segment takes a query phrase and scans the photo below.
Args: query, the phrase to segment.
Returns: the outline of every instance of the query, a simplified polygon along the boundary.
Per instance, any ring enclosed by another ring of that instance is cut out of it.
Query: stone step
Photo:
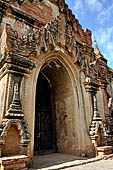
[[[101,157],[105,156],[106,155],[112,154],[113,152],[113,146],[100,146],[102,147],[97,147],[96,150],[96,156]]]
[[[14,156],[4,157],[0,158],[0,170],[28,170],[27,165],[28,157],[24,155],[16,155],[18,156]]]

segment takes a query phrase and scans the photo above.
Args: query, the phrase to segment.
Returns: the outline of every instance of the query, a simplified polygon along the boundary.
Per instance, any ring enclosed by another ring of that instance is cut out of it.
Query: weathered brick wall
[[[27,153],[31,158],[34,153],[34,143],[35,111],[36,90],[36,86],[39,73],[42,72],[53,82],[55,91],[56,117],[58,148],[60,152],[78,155],[86,154],[90,155],[94,155],[94,147],[91,140],[89,132],[89,128],[92,122],[95,121],[97,126],[92,130],[98,137],[98,125],[101,124],[101,128],[105,130],[103,124],[103,120],[107,122],[106,116],[112,108],[108,109],[108,100],[113,97],[111,90],[112,84],[109,86],[108,76],[110,75],[113,77],[112,71],[107,66],[107,61],[101,54],[97,48],[95,53],[92,47],[91,32],[89,29],[84,30],[63,0],[57,1],[52,1],[46,0],[39,2],[38,0],[33,2],[27,1],[20,2],[15,0],[5,3],[0,0],[0,12],[2,11],[2,21],[0,26],[1,44],[1,69],[7,62],[7,66],[3,70],[8,70],[3,78],[1,75],[0,86],[1,90],[0,103],[1,108],[0,113],[2,118],[4,106],[5,103],[5,113],[14,102],[13,99],[14,93],[18,94],[20,108],[23,117],[18,117],[19,120],[25,119],[28,124],[28,129],[31,134],[31,141],[28,146]],[[5,139],[6,143],[3,147],[3,154],[10,153],[10,144],[7,142],[10,135],[10,142],[14,140],[11,134],[16,133],[17,143],[19,145],[18,131],[13,127],[11,127]],[[12,153],[15,154],[19,149],[16,144]],[[5,122],[10,118],[5,115],[3,121]],[[41,69],[45,66],[49,68],[45,72]],[[18,115],[16,110],[16,117],[13,113],[12,119],[16,119]],[[27,128],[23,126],[26,135]],[[13,91],[16,83],[17,90]],[[94,110],[97,115],[94,115]],[[93,116],[94,116],[94,120],[92,121]],[[8,59],[4,59],[8,56]],[[2,69],[0,74],[2,75]],[[22,86],[20,85],[22,80]],[[15,112],[12,108],[12,112]],[[29,140],[26,136],[26,140]],[[9,75],[10,81],[8,78]],[[96,137],[95,142],[96,144]]]

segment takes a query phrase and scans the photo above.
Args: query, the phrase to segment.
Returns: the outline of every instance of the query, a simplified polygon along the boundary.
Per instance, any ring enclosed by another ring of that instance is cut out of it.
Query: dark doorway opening
[[[34,151],[35,155],[40,154],[45,154],[49,153],[56,152],[57,148],[56,139],[56,121],[55,108],[54,95],[54,91],[48,79],[44,74],[40,72],[38,78],[36,90],[36,95],[35,112],[35,124],[34,147]]]

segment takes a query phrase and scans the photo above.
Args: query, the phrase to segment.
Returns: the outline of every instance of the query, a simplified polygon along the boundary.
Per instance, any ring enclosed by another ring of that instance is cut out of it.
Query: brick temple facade
[[[112,153],[113,137],[113,70],[107,66],[107,61],[101,53],[95,40],[95,50],[92,46],[91,31],[87,29],[83,30],[79,22],[68,7],[64,0],[0,0],[0,156],[1,168],[10,169],[26,169],[26,162],[29,166],[35,154],[36,155],[57,152],[81,156],[95,156]]]

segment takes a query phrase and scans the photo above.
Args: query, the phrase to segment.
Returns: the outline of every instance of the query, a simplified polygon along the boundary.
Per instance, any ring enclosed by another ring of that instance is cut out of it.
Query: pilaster
[[[3,103],[3,109],[1,109],[1,117],[0,136],[0,151],[2,156],[2,149],[6,142],[6,137],[9,130],[12,134],[17,132],[16,137],[17,135],[20,140],[20,154],[26,154],[27,152],[27,145],[29,144],[30,140],[30,135],[28,131],[27,124],[24,119],[24,114],[23,112],[20,94],[21,94],[21,87],[23,78],[29,74],[35,66],[35,63],[29,59],[25,57],[11,53],[4,53],[0,60],[0,77],[1,83],[4,78],[5,78],[5,82],[4,87],[3,86],[2,88],[3,83],[0,84],[1,85],[0,87],[1,89],[4,88],[4,89],[2,92],[4,93],[3,98],[4,96]],[[10,129],[12,126],[17,129],[15,132],[10,131]],[[13,141],[13,136],[10,136],[11,139],[9,140]],[[2,102],[2,98],[1,97],[0,102]],[[5,148],[5,153],[6,153],[6,149]],[[6,148],[7,146],[4,147]]]
[[[91,138],[92,142],[96,148],[98,145],[98,143],[101,145],[105,142],[105,139],[107,135],[106,133],[105,124],[104,124],[100,115],[98,111],[97,103],[97,99],[96,95],[98,90],[100,86],[99,82],[86,82],[84,83],[86,91],[88,92],[90,97],[92,100],[92,104],[93,112],[91,124],[89,130],[89,134]],[[101,129],[101,135],[99,131],[99,130]],[[98,142],[99,138],[101,138],[99,142]]]
[[[94,96],[96,96],[96,94],[100,86],[98,82],[87,81],[87,77],[86,80],[86,82],[84,82],[85,89],[89,97],[89,99],[91,107],[90,112],[91,112],[91,116],[93,116],[94,108]]]

